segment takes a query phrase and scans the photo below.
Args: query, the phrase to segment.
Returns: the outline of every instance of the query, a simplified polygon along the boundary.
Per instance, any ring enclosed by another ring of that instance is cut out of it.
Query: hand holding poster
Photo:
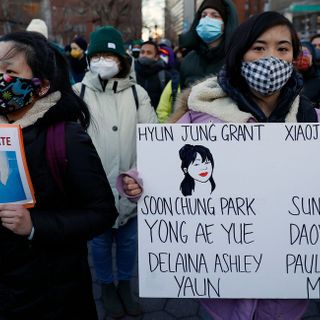
[[[27,207],[32,207],[35,202],[33,190],[26,162],[21,131],[20,127],[16,125],[0,125],[0,204],[11,203],[16,203],[23,204]]]
[[[319,160],[320,129],[318,124],[212,124],[192,125],[138,125],[138,171],[144,183],[144,192],[138,203],[140,295],[144,297],[217,298],[320,298],[320,229],[319,225],[320,207],[319,183],[320,179]]]

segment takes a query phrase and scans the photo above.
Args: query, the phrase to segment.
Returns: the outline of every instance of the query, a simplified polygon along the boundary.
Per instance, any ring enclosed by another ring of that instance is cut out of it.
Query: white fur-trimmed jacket
[[[100,157],[114,195],[119,216],[115,223],[115,227],[125,224],[127,220],[136,215],[136,203],[132,202],[125,197],[120,197],[116,187],[116,179],[118,175],[131,169],[136,167],[136,125],[139,123],[157,123],[158,121],[153,107],[151,106],[150,99],[146,91],[134,81],[131,77],[110,79],[106,84],[104,89],[97,74],[88,71],[85,76],[82,82],[86,87],[84,95],[84,100],[88,105],[92,117],[88,132],[95,146]],[[135,86],[139,104],[137,109],[132,87]],[[82,84],[78,83],[73,86],[76,92],[79,96]]]
[[[229,97],[218,84],[217,77],[210,77],[201,82],[198,83],[190,89],[184,91],[177,102],[177,107],[176,105],[177,112],[170,117],[170,122],[182,122],[186,121],[191,123],[194,122],[196,123],[213,121],[214,119],[218,122],[227,122],[242,123],[246,122],[257,121],[251,113],[240,110],[236,102]],[[297,122],[297,115],[300,104],[300,97],[298,94],[292,105],[290,110],[285,119],[286,122]]]

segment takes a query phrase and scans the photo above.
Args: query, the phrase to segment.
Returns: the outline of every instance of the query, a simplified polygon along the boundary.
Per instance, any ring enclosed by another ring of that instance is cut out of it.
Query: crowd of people
[[[102,299],[107,315],[114,318],[142,315],[143,311],[132,293],[131,280],[137,253],[137,202],[143,191],[136,167],[136,125],[140,123],[277,122],[319,122],[320,109],[320,33],[309,39],[300,39],[291,22],[278,12],[266,12],[253,16],[238,26],[237,12],[231,0],[204,0],[196,13],[189,31],[179,37],[179,47],[174,48],[170,40],[162,38],[161,42],[136,40],[126,49],[121,31],[112,26],[102,26],[93,31],[88,40],[78,34],[65,48],[51,42],[45,22],[34,18],[25,30],[4,35],[0,39],[0,123],[21,125],[27,162],[37,202],[32,209],[16,203],[0,205],[0,320],[36,319],[43,320],[98,319],[91,286],[91,277],[88,262],[88,243],[91,247],[94,269],[102,289]],[[307,308],[308,300],[204,299],[200,301],[211,319],[242,320],[301,319]],[[63,138],[63,161],[53,160],[47,155],[48,133],[51,129]],[[17,102],[19,92],[12,90],[8,94],[9,81],[29,88],[22,102]],[[52,169],[52,160],[56,162],[57,170]]]

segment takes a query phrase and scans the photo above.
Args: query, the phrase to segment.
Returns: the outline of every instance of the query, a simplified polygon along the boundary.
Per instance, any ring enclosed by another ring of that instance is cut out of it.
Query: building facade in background
[[[242,22],[249,18],[252,15],[268,10],[277,11],[283,14],[292,21],[301,38],[308,38],[309,36],[320,32],[320,5],[319,0],[300,1],[284,0],[233,0],[234,3],[237,9],[239,21]],[[175,45],[178,45],[178,35],[188,30],[193,20],[195,12],[199,7],[203,0],[166,0],[165,13],[165,37],[171,39]]]
[[[267,10],[274,10],[282,13],[291,21],[292,21],[301,38],[308,38],[313,35],[320,32],[320,1],[318,0],[299,1],[281,0],[269,0],[267,3]]]
[[[166,0],[165,13],[165,37],[173,40],[174,43],[177,44],[178,35],[185,32],[189,29],[194,18],[195,13],[199,7],[203,0]],[[235,0],[234,3],[237,9],[239,20],[243,21],[252,15],[263,11],[265,4],[265,0]]]
[[[141,38],[142,20],[142,0],[37,0],[0,0],[0,34],[4,34],[13,31],[24,30],[32,18],[41,18],[47,23],[49,31],[49,38],[61,44],[68,44],[76,34],[85,37],[88,41],[90,32],[102,25],[112,25],[120,30],[123,34],[125,40]]]
[[[197,5],[197,1],[193,0],[165,0],[165,25],[164,29],[165,37],[171,40],[176,46],[177,44],[178,35],[182,33],[187,31],[190,27],[193,20]]]
[[[0,0],[0,35],[13,31],[24,30],[32,18],[41,18],[47,23],[49,31],[49,38],[61,44],[68,44],[75,35],[80,35],[88,39],[90,32],[99,26],[110,24],[122,31],[125,40],[141,38],[142,22],[142,0],[136,0],[13,0]],[[316,33],[320,33],[320,5],[319,0],[304,0],[300,1],[284,0],[233,0],[237,9],[240,23],[254,14],[269,10],[281,12],[291,20],[302,38],[306,38]],[[196,11],[203,0],[165,0],[165,37],[170,39],[176,46],[179,34],[187,31],[190,27]]]

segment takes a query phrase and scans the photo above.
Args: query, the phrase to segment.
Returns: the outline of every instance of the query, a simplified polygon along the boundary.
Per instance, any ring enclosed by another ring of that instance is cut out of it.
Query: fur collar
[[[60,100],[61,96],[61,94],[58,90],[36,101],[32,107],[24,114],[22,118],[14,122],[14,124],[17,124],[24,128],[34,124],[39,118],[42,118],[45,113]],[[4,116],[0,116],[0,123],[8,123],[8,119]]]
[[[177,101],[176,109],[177,109],[176,113],[170,118],[170,122],[175,122],[184,115],[187,111],[192,110],[192,111],[206,113],[220,119],[225,122],[230,122],[239,123],[248,122],[248,120],[253,118],[252,114],[240,110],[235,102],[230,98],[226,94],[219,85],[216,77],[210,77],[198,83],[188,90],[183,92]],[[288,122],[296,122],[300,99],[299,95],[293,103],[289,113],[287,115],[285,121]]]

